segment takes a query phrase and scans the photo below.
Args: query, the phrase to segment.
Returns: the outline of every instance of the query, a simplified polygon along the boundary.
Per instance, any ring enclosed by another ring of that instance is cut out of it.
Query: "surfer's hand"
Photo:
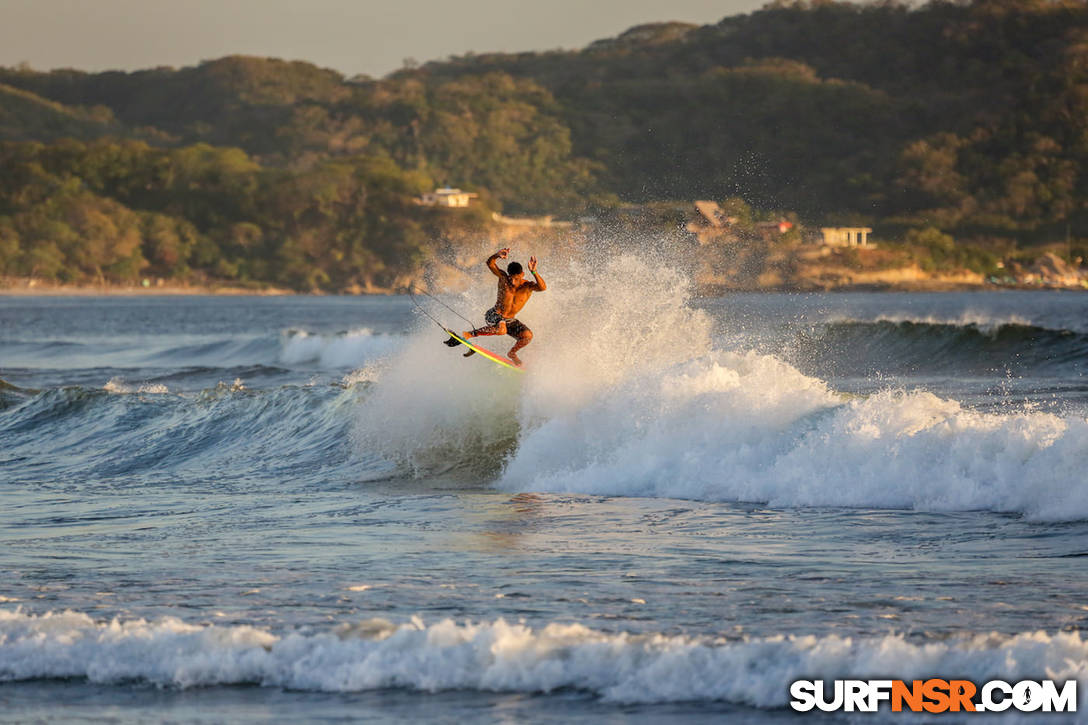
[[[531,256],[528,263],[528,267],[529,271],[535,273],[537,265],[537,260],[535,256]]]
[[[500,250],[499,251],[497,256],[503,259],[507,258],[508,255],[510,250],[509,248],[504,248]]]

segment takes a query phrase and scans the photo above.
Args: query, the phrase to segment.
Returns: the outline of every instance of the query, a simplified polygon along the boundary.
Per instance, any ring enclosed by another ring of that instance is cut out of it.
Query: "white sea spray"
[[[458,622],[448,619],[428,624],[418,618],[398,624],[376,619],[319,633],[289,632],[278,634],[253,626],[194,625],[175,618],[96,621],[85,613],[68,611],[36,615],[17,610],[0,610],[0,681],[77,677],[103,684],[137,681],[178,688],[251,684],[305,691],[350,692],[396,687],[434,692],[453,689],[537,693],[571,687],[620,704],[718,700],[762,708],[784,707],[789,703],[786,683],[801,678],[881,677],[909,680],[946,672],[975,681],[1045,677],[1079,680],[1081,693],[1088,678],[1088,644],[1079,633],[1027,632],[1010,636],[994,633],[920,641],[893,634],[872,637],[818,636],[775,636],[738,639],[602,632],[578,623],[553,623],[538,627],[503,620]]]

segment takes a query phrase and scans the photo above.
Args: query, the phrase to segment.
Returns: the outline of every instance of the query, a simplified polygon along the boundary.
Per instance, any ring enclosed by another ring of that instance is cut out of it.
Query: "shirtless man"
[[[510,248],[504,248],[487,258],[487,266],[499,279],[496,305],[485,313],[486,327],[463,332],[462,336],[466,339],[478,336],[507,335],[514,337],[517,341],[508,353],[509,359],[519,366],[523,364],[517,355],[518,351],[529,344],[533,336],[532,330],[515,318],[524,306],[533,292],[537,291],[542,292],[547,289],[546,282],[536,273],[537,261],[534,255],[530,257],[528,268],[535,278],[533,282],[526,281],[522,267],[518,262],[510,262],[505,272],[498,267],[496,260],[507,258]],[[460,343],[452,339],[445,343],[454,346]]]

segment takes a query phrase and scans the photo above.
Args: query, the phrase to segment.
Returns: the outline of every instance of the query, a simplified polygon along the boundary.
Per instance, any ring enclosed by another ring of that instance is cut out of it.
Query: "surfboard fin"
[[[459,346],[461,343],[456,338],[451,337],[442,343],[451,348]]]
[[[468,351],[463,354],[463,357],[467,358],[475,354],[476,352],[475,350],[469,349]]]

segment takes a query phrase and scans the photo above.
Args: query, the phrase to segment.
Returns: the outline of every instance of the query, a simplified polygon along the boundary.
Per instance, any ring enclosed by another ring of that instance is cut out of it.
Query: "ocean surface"
[[[631,257],[594,269],[548,270],[549,291],[534,296],[520,316],[535,332],[522,375],[440,345],[444,336],[409,297],[0,297],[0,722],[566,722],[590,717],[607,722],[780,722],[837,720],[789,711],[788,683],[802,677],[1076,678],[1088,690],[1088,295],[1056,292],[744,295],[692,299],[684,276]],[[441,294],[441,301],[477,323],[494,296],[486,269],[469,292]],[[468,325],[426,296],[418,302],[452,327]],[[511,340],[494,338],[491,348],[504,353]]]

